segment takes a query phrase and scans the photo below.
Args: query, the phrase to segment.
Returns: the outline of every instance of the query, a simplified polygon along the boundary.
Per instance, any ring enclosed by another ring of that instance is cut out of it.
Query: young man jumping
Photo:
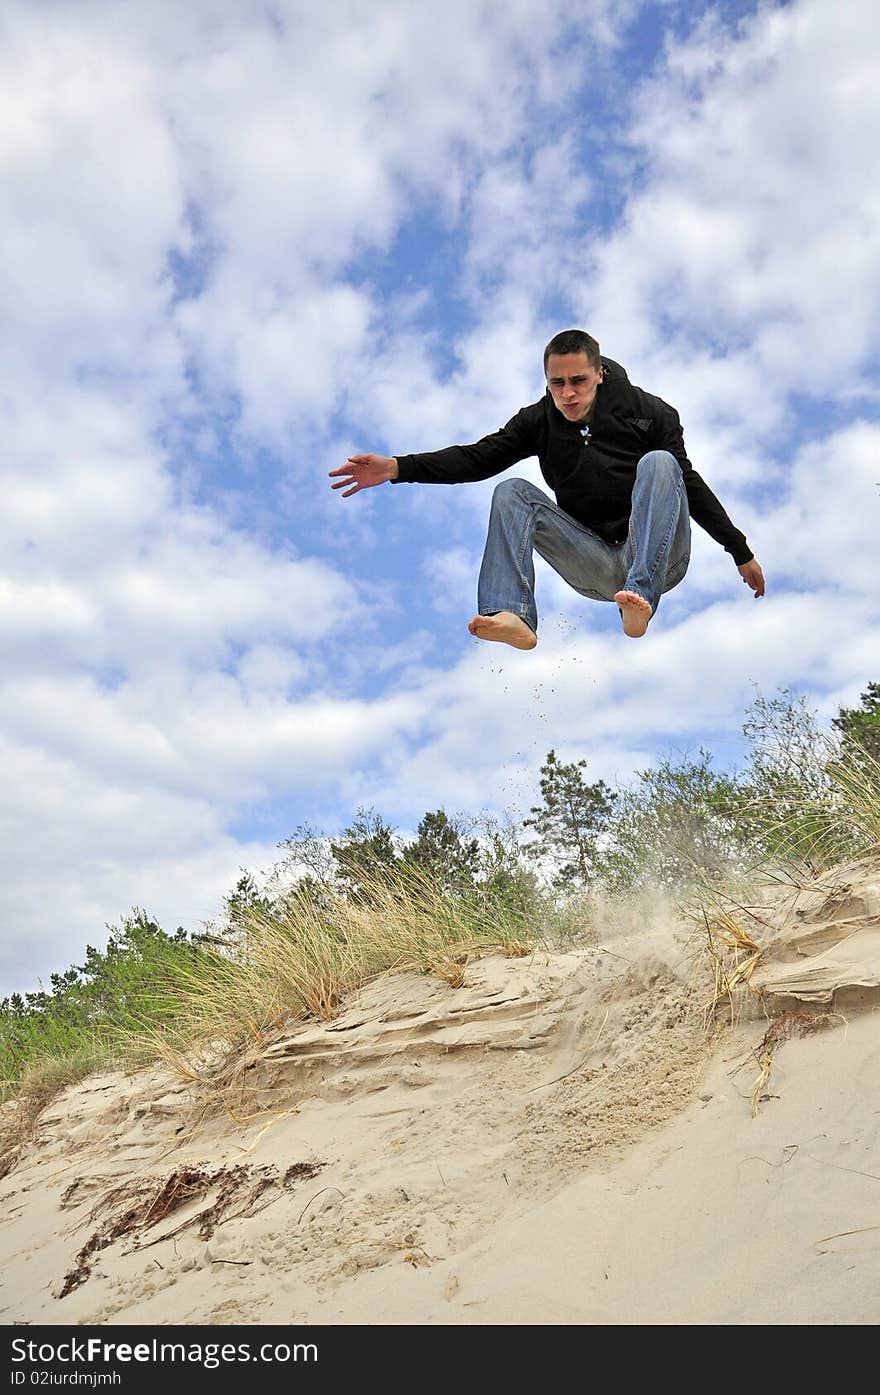
[[[643,637],[664,593],[682,581],[689,563],[691,517],[728,552],[757,599],[765,593],[764,575],[746,540],[687,458],[678,412],[662,400],[632,384],[622,366],[602,356],[596,339],[574,328],[555,335],[543,352],[547,392],[541,400],[520,410],[503,428],[470,445],[394,457],[358,453],[329,474],[344,497],[386,482],[455,483],[487,479],[534,455],[557,501],[524,479],[508,478],[495,487],[478,587],[478,612],[467,627],[472,635],[527,650],[538,644],[533,554],[535,550],[582,596],[617,603],[626,636]]]

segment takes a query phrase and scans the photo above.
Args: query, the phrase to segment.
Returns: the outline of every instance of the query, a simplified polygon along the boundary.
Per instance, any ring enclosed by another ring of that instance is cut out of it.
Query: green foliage
[[[509,814],[501,819],[483,814],[477,826],[480,837],[480,872],[477,890],[478,899],[496,911],[506,913],[519,918],[524,925],[539,919],[545,903],[538,878],[532,870],[524,865],[520,853],[519,831]]]
[[[880,683],[872,681],[861,695],[859,708],[841,708],[831,724],[841,733],[842,754],[856,756],[864,751],[874,762],[880,762]]]
[[[330,841],[330,849],[335,865],[336,874],[343,891],[355,901],[369,902],[372,884],[377,872],[383,868],[392,869],[398,860],[394,844],[394,829],[384,821],[380,815],[371,809],[358,808],[351,826],[345,829],[339,841]]]
[[[712,770],[712,755],[701,747],[695,758],[667,759],[639,773],[637,786],[620,792],[611,842],[603,860],[603,879],[612,890],[623,891],[651,885],[672,889],[685,888],[697,880],[720,876],[739,863],[745,851],[745,840],[738,818],[738,793],[735,779]]]
[[[104,952],[87,945],[84,963],[50,976],[51,993],[42,989],[22,995],[16,993],[0,1002],[0,1090],[7,1094],[29,1068],[42,1059],[74,1056],[111,1057],[118,1032],[133,1030],[140,1021],[162,1022],[175,1014],[175,991],[182,969],[189,967],[200,952],[181,928],[170,937],[145,912],[136,909],[112,929]]]
[[[288,838],[278,844],[284,854],[277,870],[281,874],[299,880],[307,880],[311,886],[330,887],[334,877],[334,863],[328,839],[309,824],[302,824],[297,826]]]
[[[384,880],[403,894],[406,887],[418,887],[422,873],[453,900],[507,907],[517,913],[533,912],[539,888],[533,873],[522,864],[519,854],[518,831],[512,823],[483,817],[466,822],[461,817],[450,818],[442,808],[424,813],[413,840],[405,843],[375,810],[359,808],[351,825],[336,839],[321,838],[311,827],[303,826],[280,845],[286,853],[280,868],[295,879],[300,892],[307,890],[317,905],[327,903],[338,893],[360,905],[375,905],[378,883]]]
[[[815,711],[809,708],[804,697],[784,688],[771,700],[758,694],[742,727],[751,748],[749,762],[739,781],[739,820],[757,854],[768,861],[791,860],[825,863],[829,857],[843,859],[853,854],[856,846],[850,833],[840,825],[837,814],[838,796],[829,767],[839,752],[833,737],[819,729]]]
[[[242,870],[242,874],[232,892],[224,897],[223,903],[229,929],[233,932],[243,925],[254,911],[269,912],[273,904],[273,899],[264,888],[259,887],[252,873]]]
[[[538,859],[548,857],[554,865],[554,885],[563,890],[585,890],[596,877],[604,862],[599,840],[608,827],[617,797],[601,780],[589,785],[582,774],[587,765],[586,759],[571,763],[559,762],[551,748],[541,768],[540,786],[543,803],[530,809],[531,816],[524,821],[524,826],[533,828],[540,839],[529,846],[530,855]]]
[[[427,812],[419,824],[415,841],[405,847],[401,858],[404,864],[420,868],[429,873],[439,885],[448,891],[459,892],[475,888],[480,871],[481,859],[479,840],[468,836],[460,821],[450,820],[442,808],[434,812]]]
[[[783,688],[775,698],[767,699],[758,693],[743,725],[743,733],[751,745],[749,765],[745,774],[744,788],[777,802],[780,813],[803,802],[819,800],[828,792],[829,784],[826,767],[832,749],[828,739],[818,728],[815,711],[809,708],[804,697]]]

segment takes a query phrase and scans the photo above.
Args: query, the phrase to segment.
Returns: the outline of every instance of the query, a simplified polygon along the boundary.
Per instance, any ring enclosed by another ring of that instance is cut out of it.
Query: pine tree
[[[867,752],[875,761],[880,762],[880,683],[871,682],[860,698],[860,706],[852,709],[841,708],[832,724],[841,732],[844,754],[855,747]]]
[[[358,808],[351,826],[345,829],[339,842],[330,842],[330,849],[340,881],[346,893],[356,900],[370,900],[369,888],[383,868],[392,868],[399,860],[394,844],[394,829],[373,809]]]
[[[403,861],[427,871],[447,890],[462,890],[473,887],[480,865],[480,848],[477,838],[465,839],[463,829],[455,822],[450,820],[442,808],[434,812],[426,812],[418,826],[416,840],[405,847]]]
[[[524,821],[525,826],[534,828],[541,841],[530,846],[531,854],[539,859],[548,853],[556,862],[555,884],[564,889],[586,889],[597,875],[601,862],[598,839],[609,823],[617,796],[602,780],[590,785],[584,778],[585,760],[566,764],[557,760],[555,750],[550,750],[542,767],[540,785],[543,803],[530,809],[531,817]]]

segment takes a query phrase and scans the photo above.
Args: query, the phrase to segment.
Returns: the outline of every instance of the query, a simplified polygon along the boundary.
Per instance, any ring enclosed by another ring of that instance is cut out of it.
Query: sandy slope
[[[272,1043],[245,1074],[246,1092],[227,1098],[232,1111],[205,1111],[205,1092],[164,1070],[95,1076],[68,1090],[43,1113],[37,1135],[0,1187],[1,1317],[5,1323],[335,1323],[874,1323],[880,1316],[880,1012],[880,866],[864,861],[777,905],[768,946],[739,1021],[706,1037],[699,1010],[707,996],[685,937],[655,912],[626,927],[605,925],[599,946],[509,960],[496,955],[473,962],[458,990],[421,974],[389,977],[367,986],[330,1025],[300,1024]],[[755,1118],[751,1098],[769,1013],[780,1037]],[[799,1034],[808,1014],[825,1013],[825,1030]]]

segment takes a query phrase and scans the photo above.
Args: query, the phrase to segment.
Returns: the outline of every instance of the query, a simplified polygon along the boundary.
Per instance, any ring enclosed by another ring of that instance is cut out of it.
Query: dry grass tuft
[[[707,1016],[712,1016],[721,1004],[732,1002],[732,994],[736,988],[749,985],[749,980],[764,951],[741,918],[737,918],[725,907],[717,905],[710,911],[704,904],[701,908],[706,934],[705,944],[712,970],[713,986],[710,1000],[705,1009]]]
[[[500,948],[506,958],[523,958],[528,956],[533,953],[534,945],[530,945],[522,941],[513,939],[503,942],[500,946]]]
[[[447,955],[435,956],[428,960],[428,968],[451,987],[456,988],[463,986],[465,979],[465,972],[470,956],[466,954],[457,956]]]

